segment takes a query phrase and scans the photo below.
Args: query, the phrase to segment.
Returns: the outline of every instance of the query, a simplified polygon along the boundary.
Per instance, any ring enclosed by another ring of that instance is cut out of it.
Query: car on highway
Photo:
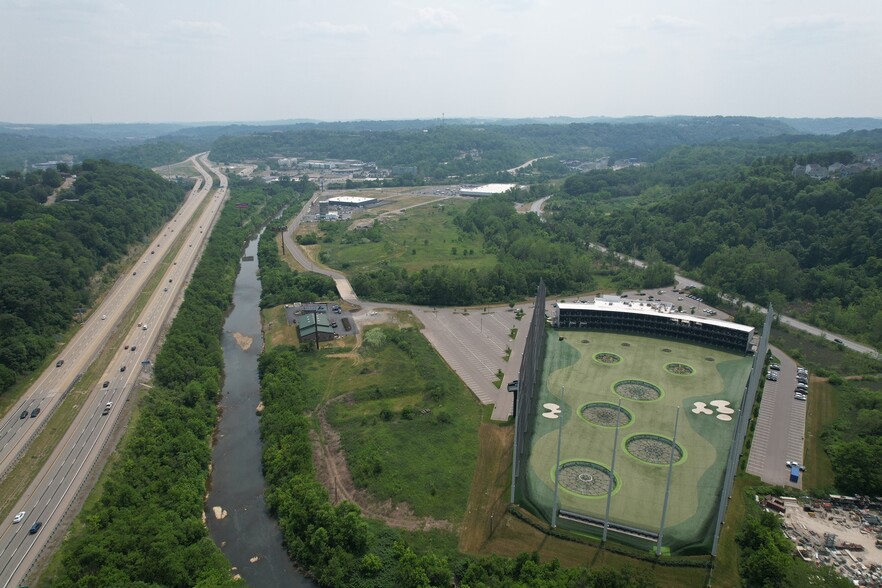
[[[56,363],[56,367],[60,367],[64,364],[64,360],[58,360]]]
[[[39,531],[42,526],[42,522],[38,521],[33,524],[33,525],[29,530],[29,534],[34,535],[32,534],[36,534]]]
[[[131,351],[135,351],[136,350],[136,346],[134,345],[131,346]]]
[[[24,419],[28,417],[28,413],[29,414],[27,410],[24,410],[20,415],[20,419]]]
[[[102,388],[108,388],[110,383],[110,381],[108,380],[106,381],[104,381],[102,385]]]
[[[24,519],[26,515],[26,511],[22,511],[18,513],[17,513],[13,519],[13,524],[16,524],[20,522]]]
[[[119,371],[121,372],[125,372],[126,370],[126,366],[124,365],[125,366],[121,366]]]
[[[41,410],[40,407],[36,407],[31,411],[30,416],[32,418],[36,418],[39,414]]]
[[[101,316],[101,320],[106,320],[106,314],[104,314]]]
[[[102,412],[102,415],[108,415],[112,408],[113,404],[113,402],[107,402]]]

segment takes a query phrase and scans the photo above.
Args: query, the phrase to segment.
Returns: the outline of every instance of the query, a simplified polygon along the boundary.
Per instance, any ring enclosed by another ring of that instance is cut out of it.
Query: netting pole
[[[664,500],[663,505],[661,520],[656,551],[656,555],[660,555],[661,551],[666,514],[669,498],[676,445],[676,439],[678,426],[679,412],[679,407],[678,405],[675,417],[675,423],[671,448]]]
[[[557,447],[557,452],[554,487],[554,495],[551,522],[551,527],[556,528],[557,523],[558,501],[559,476],[560,470],[560,459],[561,449],[562,431],[563,415],[564,401],[563,403],[565,389],[562,386],[561,393],[561,411],[558,416],[559,420],[559,433]]]
[[[611,498],[614,487],[615,474],[614,473],[615,469],[617,441],[618,437],[620,420],[622,399],[620,398],[618,402],[616,418],[616,422],[613,447],[612,452],[611,465],[606,508],[602,538],[602,544],[607,541],[611,503]]]

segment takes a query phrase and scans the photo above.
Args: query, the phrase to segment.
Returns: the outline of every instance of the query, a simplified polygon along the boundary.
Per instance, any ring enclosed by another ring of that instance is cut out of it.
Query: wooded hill
[[[105,161],[88,161],[70,170],[78,175],[73,190],[61,192],[55,204],[48,206],[43,204],[53,189],[61,185],[62,178],[56,170],[24,174],[9,172],[0,182],[0,333],[0,394],[13,384],[19,376],[36,368],[56,349],[56,338],[70,327],[79,307],[90,307],[94,294],[92,281],[96,273],[122,257],[132,245],[143,240],[168,218],[183,199],[185,187],[167,182],[152,172],[138,167]]]
[[[709,155],[707,148],[695,147],[648,169],[630,169],[625,173],[597,172],[567,179],[550,224],[564,237],[604,243],[615,250],[643,257],[656,254],[718,289],[761,303],[772,302],[777,308],[798,314],[818,325],[851,334],[873,345],[882,345],[882,170],[876,169],[840,179],[817,180],[792,175],[792,167],[799,162],[858,157],[853,152],[804,154],[798,157],[782,156],[758,159],[752,165],[702,166],[702,158]],[[612,211],[587,205],[630,195],[638,199],[635,204]],[[681,174],[679,170],[689,164],[689,171]]]

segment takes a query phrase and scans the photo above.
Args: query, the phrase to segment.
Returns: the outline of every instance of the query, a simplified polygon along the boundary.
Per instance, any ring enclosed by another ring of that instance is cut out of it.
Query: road
[[[4,428],[11,418],[23,423],[12,432],[3,452],[3,463],[9,467],[25,444],[24,439],[36,431],[36,423],[44,422],[60,398],[59,392],[67,388],[77,375],[83,373],[106,344],[115,325],[125,323],[126,316],[175,239],[181,240],[181,247],[163,273],[149,300],[125,339],[127,348],[118,349],[69,429],[44,466],[18,501],[0,530],[0,588],[18,585],[26,581],[28,573],[56,532],[89,477],[108,441],[124,404],[138,381],[142,367],[148,362],[161,335],[163,325],[171,318],[221,208],[220,203],[226,195],[226,178],[216,171],[221,178],[220,189],[210,198],[213,180],[207,171],[206,153],[192,158],[203,179],[190,194],[175,217],[168,223],[138,262],[117,281],[110,293],[62,354],[65,361],[61,368],[49,368],[25,396],[23,406],[43,402],[46,410],[35,419],[18,419],[18,407],[4,420]],[[28,513],[21,523],[11,524],[12,514],[22,511]],[[38,533],[29,534],[28,530],[37,520],[44,524]],[[114,405],[106,416],[102,414],[107,402]],[[190,220],[189,234],[181,233]],[[196,215],[199,207],[204,201],[207,205]]]
[[[552,156],[544,156],[542,157],[538,157],[530,160],[518,166],[511,168],[505,171],[511,174],[517,174],[520,170],[530,166],[538,160],[550,158]]]
[[[793,328],[818,336],[832,340],[840,341],[843,346],[857,352],[865,354],[878,359],[882,357],[876,349],[848,339],[841,335],[808,324],[788,316],[777,313],[779,321]],[[703,288],[704,284],[676,273],[675,280],[680,288]],[[640,268],[646,268],[645,262],[622,254],[612,252],[616,257]],[[768,312],[768,308],[746,301],[740,301],[746,307],[758,310],[764,314]],[[606,253],[610,252],[607,248],[599,244],[589,243],[589,247]],[[738,303],[740,300],[724,297],[728,302]]]

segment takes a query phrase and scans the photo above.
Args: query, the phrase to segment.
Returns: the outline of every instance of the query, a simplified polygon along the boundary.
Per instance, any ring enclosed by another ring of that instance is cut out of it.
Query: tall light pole
[[[564,404],[564,394],[565,390],[563,386],[561,392],[561,411],[558,416],[559,422],[559,432],[557,446],[557,451],[555,475],[554,486],[554,496],[551,523],[551,527],[556,528],[557,522],[558,500],[559,479],[560,469],[560,460],[562,433],[563,412]]]

